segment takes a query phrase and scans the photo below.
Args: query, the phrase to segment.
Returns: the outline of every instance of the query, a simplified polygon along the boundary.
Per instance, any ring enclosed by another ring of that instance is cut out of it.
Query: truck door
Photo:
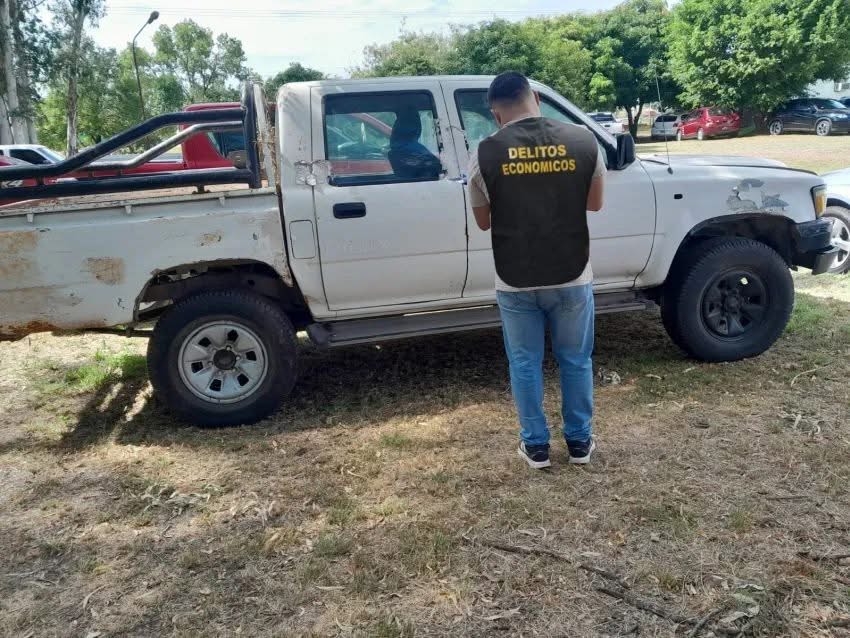
[[[655,229],[655,198],[652,183],[639,161],[635,162],[623,171],[609,171],[606,177],[605,205],[601,211],[587,214],[591,240],[591,260],[596,290],[633,286],[636,277],[644,268],[650,255]],[[487,82],[475,89],[474,80],[444,81],[447,104],[451,105],[450,115],[462,167],[467,165],[469,154],[476,151],[479,141],[496,130],[496,125],[486,101]],[[469,266],[464,297],[494,297],[495,275],[490,234],[477,229],[470,206],[468,210],[469,242]],[[569,112],[575,108],[557,95],[536,86],[541,92],[541,110],[543,116],[571,123],[579,123]]]
[[[405,80],[403,84],[395,82],[358,83],[354,92],[344,83],[313,87],[310,100],[313,117],[312,154],[317,183],[313,189],[323,283],[330,310],[342,310],[428,302],[461,297],[466,275],[466,236],[463,186],[460,182],[457,159],[447,122],[446,106],[437,81]]]

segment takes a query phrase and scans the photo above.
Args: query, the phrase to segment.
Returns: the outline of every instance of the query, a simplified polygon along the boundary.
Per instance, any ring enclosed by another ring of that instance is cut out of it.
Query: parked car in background
[[[6,155],[0,155],[0,167],[9,166],[26,166],[31,165],[31,163]],[[35,179],[25,179],[21,180],[12,180],[0,183],[3,187],[10,186],[33,186],[37,183]],[[4,199],[0,199],[0,207],[20,202],[22,200]],[[47,178],[44,180],[46,184],[51,184],[57,181],[53,178]]]
[[[842,103],[845,107],[850,108],[850,96],[844,96],[846,97],[838,98],[838,101]]]
[[[827,187],[827,207],[823,216],[833,220],[832,235],[832,244],[840,250],[828,272],[835,273],[850,273],[850,167],[823,175]]]
[[[825,136],[835,133],[850,133],[850,108],[838,100],[822,98],[802,98],[793,100],[775,110],[770,116],[769,131],[772,135],[777,135],[787,132],[813,132],[820,136]]]
[[[613,134],[619,134],[625,132],[625,128],[621,121],[616,119],[612,113],[608,112],[597,112],[588,114],[592,119],[601,125],[604,129]]]
[[[663,140],[676,138],[678,130],[681,124],[681,116],[673,113],[666,113],[658,116],[654,121],[651,128],[651,138],[654,140],[661,139]]]
[[[62,155],[42,145],[28,144],[14,144],[10,145],[0,145],[0,157],[9,157],[36,165],[57,163],[65,159]]]
[[[690,139],[697,139],[701,141],[710,137],[729,136],[736,136],[740,129],[740,115],[728,109],[716,107],[701,107],[681,115],[681,123],[677,130],[676,135],[677,140]]]

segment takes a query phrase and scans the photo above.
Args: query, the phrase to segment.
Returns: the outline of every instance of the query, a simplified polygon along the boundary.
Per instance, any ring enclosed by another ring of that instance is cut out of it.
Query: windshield
[[[812,99],[811,102],[816,108],[820,110],[829,109],[843,109],[848,108],[843,104],[837,100],[827,99]]]
[[[58,153],[49,149],[45,147],[39,147],[39,152],[53,162],[56,163],[64,161],[64,157]]]
[[[614,121],[613,115],[609,113],[597,113],[591,115],[591,118],[598,122],[607,122]]]

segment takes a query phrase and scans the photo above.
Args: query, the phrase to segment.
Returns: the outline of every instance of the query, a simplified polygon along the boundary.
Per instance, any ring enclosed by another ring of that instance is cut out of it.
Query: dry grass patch
[[[546,361],[546,410],[553,427],[553,470],[532,474],[515,455],[517,432],[500,335],[495,331],[325,352],[302,345],[302,381],[282,412],[255,427],[205,431],[176,423],[155,404],[140,364],[144,341],[101,337],[40,335],[0,347],[6,365],[0,379],[0,635],[148,635],[359,636],[627,635],[683,636],[693,625],[681,626],[601,592],[608,578],[576,566],[580,560],[623,577],[634,595],[691,620],[721,608],[710,627],[716,634],[749,625],[748,636],[841,636],[831,622],[850,617],[850,565],[811,556],[835,555],[850,548],[850,416],[850,278],[797,276],[800,294],[790,329],[770,352],[757,359],[719,366],[689,361],[669,343],[655,314],[599,317],[596,366],[619,373],[622,384],[597,387],[598,456],[589,468],[569,467],[558,433],[557,368]],[[482,545],[481,538],[564,554],[523,554]],[[718,628],[733,613],[745,614]]]

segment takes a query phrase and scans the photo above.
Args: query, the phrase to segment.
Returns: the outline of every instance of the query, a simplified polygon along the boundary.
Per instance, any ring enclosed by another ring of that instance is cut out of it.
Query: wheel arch
[[[202,292],[232,289],[252,290],[279,303],[296,325],[310,320],[308,308],[297,286],[289,286],[272,266],[262,261],[238,259],[225,259],[181,264],[154,271],[135,300],[133,317],[135,322],[141,322],[157,318],[167,307],[188,296]]]
[[[828,195],[827,202],[827,207],[835,206],[844,208],[850,210],[850,202],[837,197]]]

